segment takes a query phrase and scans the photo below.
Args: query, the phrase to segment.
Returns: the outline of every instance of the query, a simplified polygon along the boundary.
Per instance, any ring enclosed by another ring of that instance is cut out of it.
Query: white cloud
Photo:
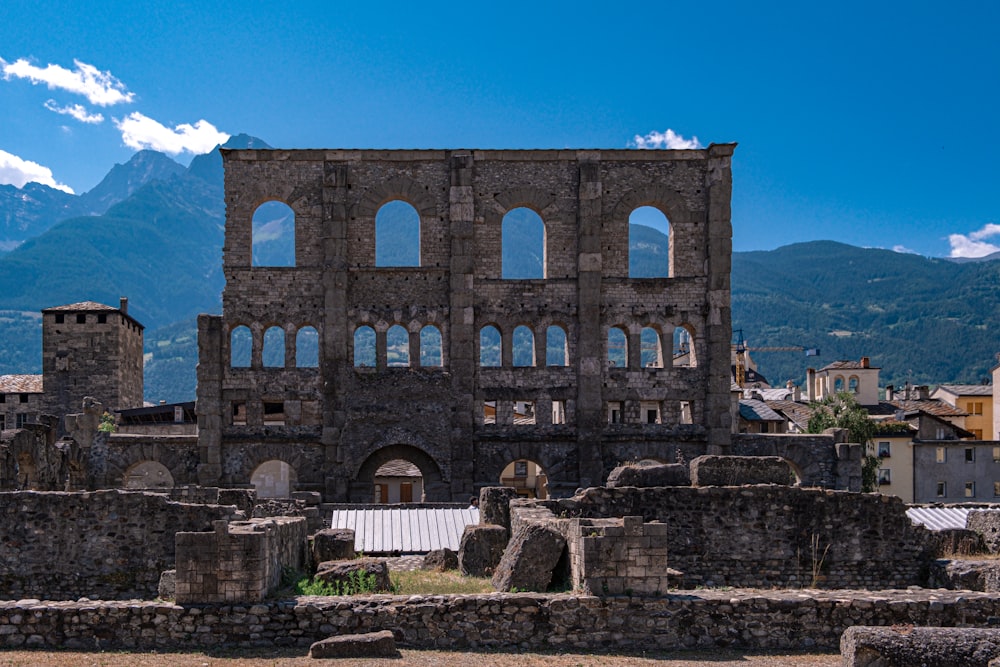
[[[180,124],[172,129],[138,112],[133,112],[121,120],[115,119],[114,123],[121,132],[125,145],[138,150],[149,148],[175,155],[185,151],[197,154],[203,154],[210,151],[216,146],[228,140],[230,135],[220,131],[204,119],[197,121],[194,125]]]
[[[635,135],[630,145],[640,149],[698,149],[702,147],[697,137],[693,135],[691,139],[686,139],[682,136],[676,133],[672,129],[668,129],[664,132],[653,131],[644,136],[639,135]]]
[[[37,182],[74,195],[74,191],[70,187],[55,181],[50,169],[37,163],[26,160],[0,149],[0,184],[9,184],[19,188],[23,187],[27,182]]]
[[[89,114],[86,108],[79,104],[69,105],[61,107],[53,100],[49,99],[45,104],[46,108],[56,113],[64,115],[69,115],[81,122],[89,124],[97,124],[103,122],[104,117],[101,113]]]
[[[974,258],[986,256],[1000,251],[1000,245],[989,243],[985,239],[1000,236],[1000,224],[987,223],[984,227],[967,235],[959,234],[952,234],[947,237],[951,248],[950,257],[957,258]]]
[[[912,249],[906,247],[900,244],[892,246],[892,250],[895,252],[905,254],[919,254],[918,252]]]
[[[128,92],[126,86],[108,71],[102,72],[92,65],[74,59],[75,69],[70,70],[58,65],[50,64],[43,68],[32,65],[28,60],[21,58],[12,63],[0,62],[4,78],[9,81],[12,77],[30,80],[33,84],[45,83],[49,89],[60,89],[85,96],[92,105],[105,106],[132,102],[135,93]]]

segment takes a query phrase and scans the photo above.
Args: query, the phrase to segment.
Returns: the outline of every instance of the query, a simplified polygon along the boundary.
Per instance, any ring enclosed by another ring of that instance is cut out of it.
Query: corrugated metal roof
[[[391,507],[384,509],[334,509],[330,527],[351,529],[355,531],[355,549],[366,554],[395,552],[404,553],[425,553],[436,549],[447,548],[457,551],[465,526],[479,523],[479,510],[475,508],[457,509],[407,509],[399,507]]]
[[[0,375],[0,393],[43,393],[43,375],[7,374],[5,375]]]
[[[915,525],[922,525],[931,530],[965,529],[968,514],[972,508],[964,507],[911,507],[906,510],[906,514]]]

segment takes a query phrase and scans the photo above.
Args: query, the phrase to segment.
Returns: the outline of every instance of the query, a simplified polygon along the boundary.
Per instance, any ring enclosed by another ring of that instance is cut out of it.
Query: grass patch
[[[441,572],[417,570],[409,571],[392,572],[390,576],[395,590],[398,594],[414,595],[457,594],[470,594],[491,593],[496,592],[488,578],[483,578],[464,576],[455,570]]]

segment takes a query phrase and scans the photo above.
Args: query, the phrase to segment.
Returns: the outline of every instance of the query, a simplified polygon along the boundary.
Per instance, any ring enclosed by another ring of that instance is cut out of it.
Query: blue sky
[[[0,182],[20,185],[28,178],[85,192],[139,147],[156,147],[185,164],[230,134],[249,133],[277,147],[499,148],[612,148],[736,142],[733,206],[734,250],[770,249],[798,241],[830,239],[861,246],[903,249],[930,256],[975,256],[1000,250],[998,103],[1000,99],[1000,4],[992,0],[950,2],[729,3],[617,2],[390,3],[326,2],[25,2],[0,3]]]

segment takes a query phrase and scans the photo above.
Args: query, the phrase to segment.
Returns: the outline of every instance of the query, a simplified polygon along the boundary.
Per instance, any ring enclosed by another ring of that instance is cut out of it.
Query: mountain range
[[[156,151],[140,151],[125,165],[116,165],[95,189],[77,197],[33,182],[22,188],[0,185],[0,259],[0,374],[41,372],[40,309],[89,299],[115,305],[121,295],[130,296],[130,314],[146,325],[146,400],[193,400],[197,354],[195,319],[199,312],[221,312],[224,209],[221,156],[217,148],[185,167]],[[881,370],[882,384],[977,383],[988,377],[1000,348],[1000,256],[959,262],[817,240],[768,251],[734,252],[732,274],[733,329],[741,331],[760,372],[775,385],[804,381],[806,367],[868,356]],[[656,229],[633,224],[630,233],[631,272],[636,276],[653,275],[667,253],[668,238]],[[276,255],[288,238],[291,223],[280,209],[263,211],[272,245],[261,243],[260,253]],[[511,261],[523,262],[509,275],[534,275],[542,258],[520,252],[516,260],[504,255],[505,274]],[[224,145],[233,148],[268,148],[262,140],[239,134]],[[798,350],[763,351],[755,347],[818,348],[820,358],[807,358]],[[526,221],[523,234],[536,233]]]

